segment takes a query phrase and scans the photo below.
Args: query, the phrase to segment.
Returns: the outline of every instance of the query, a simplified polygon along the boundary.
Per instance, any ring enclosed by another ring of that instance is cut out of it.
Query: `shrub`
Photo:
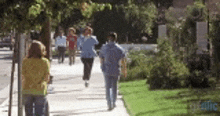
[[[150,50],[147,50],[133,51],[132,50],[129,52],[128,59],[131,61],[127,63],[127,67],[128,71],[127,69],[128,74],[126,79],[122,77],[120,81],[130,81],[140,79],[144,79],[148,78],[150,74],[149,75],[152,66],[152,62],[151,60],[154,56],[155,53],[154,52]]]
[[[149,82],[151,90],[152,89],[157,89],[170,88],[174,88],[181,87],[181,85],[180,80],[187,75],[189,75],[189,71],[185,64],[178,59],[175,54],[169,41],[170,40],[162,39],[158,39],[158,52],[154,58],[152,69],[151,68],[149,78],[147,82],[148,84]]]

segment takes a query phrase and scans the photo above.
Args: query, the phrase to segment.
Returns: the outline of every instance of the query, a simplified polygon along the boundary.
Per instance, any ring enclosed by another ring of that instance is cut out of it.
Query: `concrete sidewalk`
[[[82,81],[83,66],[78,56],[74,65],[70,66],[68,64],[68,60],[66,57],[64,64],[58,64],[57,59],[53,59],[51,66],[51,73],[54,77],[53,83],[49,87],[49,93],[47,97],[50,106],[49,111],[50,109],[50,116],[73,116],[77,115],[86,116],[129,116],[125,108],[122,100],[120,95],[119,95],[116,103],[117,107],[111,111],[108,111],[107,103],[105,97],[104,79],[100,67],[99,59],[95,57],[90,83],[88,89],[84,85],[84,81]],[[0,106],[0,116],[8,116],[8,99],[2,104]],[[15,91],[13,95],[13,101],[12,116],[17,116],[17,92]]]

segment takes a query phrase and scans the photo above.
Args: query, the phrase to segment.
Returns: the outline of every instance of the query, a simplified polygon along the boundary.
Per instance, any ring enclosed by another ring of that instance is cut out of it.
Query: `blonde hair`
[[[75,33],[76,33],[76,29],[72,27],[70,27],[69,30],[69,32],[72,31]]]
[[[93,29],[91,27],[87,26],[84,31],[85,32],[86,30],[90,30],[89,31],[91,35],[93,33]]]
[[[46,54],[46,47],[45,46],[42,42],[35,40],[34,39],[29,49],[27,58],[41,58],[45,56]]]

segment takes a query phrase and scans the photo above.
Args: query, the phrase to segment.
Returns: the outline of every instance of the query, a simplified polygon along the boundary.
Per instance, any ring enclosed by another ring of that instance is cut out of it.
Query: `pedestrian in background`
[[[75,59],[77,44],[77,37],[76,33],[75,35],[76,31],[75,29],[71,27],[70,29],[69,27],[69,30],[67,38],[67,48],[69,52],[69,65],[71,65],[75,63]]]
[[[65,58],[66,44],[66,36],[63,35],[63,30],[59,30],[59,36],[56,37],[55,44],[55,49],[58,50],[58,63],[63,63]]]
[[[91,74],[92,67],[93,65],[95,55],[96,57],[96,52],[94,47],[99,43],[97,39],[96,40],[96,36],[92,35],[93,29],[90,27],[86,27],[84,33],[84,34],[79,37],[78,42],[79,45],[78,45],[81,51],[81,55],[80,55],[82,63],[84,64],[84,72],[83,79],[85,82],[85,86],[88,87]]]
[[[50,78],[50,63],[48,59],[44,57],[46,54],[45,46],[39,41],[35,40],[32,43],[28,52],[28,55],[24,59],[22,65],[22,87],[23,101],[25,108],[25,112],[26,116],[34,116],[32,115],[40,116],[44,116],[45,114],[45,109],[47,102],[46,96],[47,94],[47,83],[49,82]]]
[[[113,32],[110,32],[108,36],[107,35],[108,42],[101,47],[99,55],[101,64],[101,68],[103,72],[105,78],[106,96],[108,108],[108,110],[111,110],[116,107],[117,91],[117,81],[119,80],[120,70],[120,62],[119,62],[121,59],[121,63],[123,68],[122,72],[125,78],[127,75],[126,62],[125,53],[123,49],[116,43],[117,38],[117,34]]]

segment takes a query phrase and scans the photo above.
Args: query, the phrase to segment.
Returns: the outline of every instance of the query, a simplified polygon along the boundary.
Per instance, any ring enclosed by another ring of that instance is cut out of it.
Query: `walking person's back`
[[[124,70],[122,72],[125,77],[127,76],[126,67],[125,53],[123,49],[116,43],[117,38],[117,34],[115,33],[110,33],[107,38],[108,39],[108,43],[102,46],[101,50],[99,55],[101,63],[101,68],[103,72],[105,78],[106,96],[107,103],[108,107],[108,110],[111,110],[115,108],[116,107],[117,91],[117,82],[119,78],[121,70],[120,69],[120,62],[118,61],[122,61],[122,65]]]
[[[24,100],[23,102],[25,106],[25,110],[26,116],[31,116],[35,114],[37,116],[44,116],[45,112],[45,106],[47,102],[46,98],[47,92],[47,83],[49,82],[50,72],[50,64],[48,59],[44,58],[45,54],[45,47],[41,42],[34,40],[32,43],[31,47],[30,47],[28,56],[23,60],[22,67],[22,92]]]

